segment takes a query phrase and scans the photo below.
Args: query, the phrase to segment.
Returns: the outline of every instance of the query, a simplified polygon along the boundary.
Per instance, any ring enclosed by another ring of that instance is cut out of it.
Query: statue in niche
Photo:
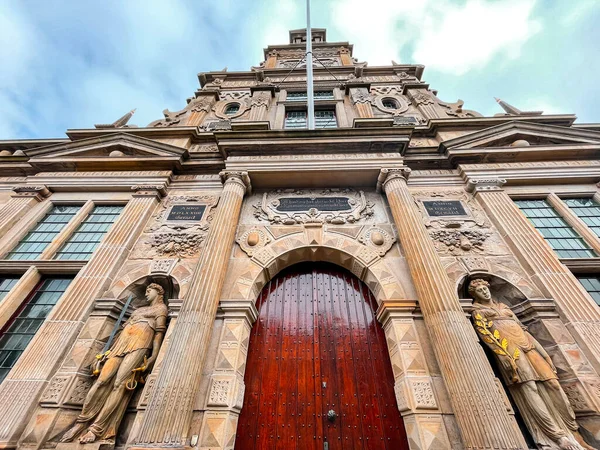
[[[61,442],[70,442],[79,436],[79,443],[86,444],[101,440],[109,441],[114,440],[130,399],[138,382],[146,371],[150,370],[156,359],[165,334],[168,311],[164,301],[164,288],[153,282],[146,288],[146,298],[149,304],[135,310],[125,324],[123,329],[107,352],[97,356],[94,373],[98,373],[98,378],[89,391],[83,405],[82,413],[77,417],[75,425],[62,436]]]
[[[489,283],[481,278],[470,282],[468,291],[474,300],[472,315],[475,328],[481,340],[494,354],[503,378],[533,438],[539,449],[583,450],[594,450],[583,439],[579,432],[574,412],[565,393],[559,383],[554,364],[548,354],[538,341],[531,335],[507,305],[493,300],[489,288]]]

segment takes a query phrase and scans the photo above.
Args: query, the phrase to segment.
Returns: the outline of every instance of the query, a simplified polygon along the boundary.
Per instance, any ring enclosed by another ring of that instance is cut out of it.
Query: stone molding
[[[35,199],[40,202],[51,195],[50,190],[44,185],[38,185],[34,186],[18,186],[13,188],[12,191],[14,192],[13,197],[31,197]]]
[[[244,171],[224,170],[219,173],[222,183],[225,184],[229,182],[241,184],[245,190],[246,194],[250,194],[252,191],[252,187],[250,178],[248,172]]]
[[[155,196],[159,199],[165,197],[167,193],[165,184],[159,184],[155,185],[135,185],[130,188],[134,192],[133,196]]]
[[[376,188],[377,192],[383,192],[386,184],[390,181],[400,178],[407,182],[412,170],[407,167],[402,167],[400,168],[385,168],[381,169],[377,182]]]
[[[501,191],[508,180],[501,178],[468,178],[467,182],[466,187],[467,192],[474,193],[485,191]]]

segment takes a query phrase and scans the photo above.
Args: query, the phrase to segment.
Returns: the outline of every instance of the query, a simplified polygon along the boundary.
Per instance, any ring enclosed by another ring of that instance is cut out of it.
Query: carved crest
[[[325,223],[338,224],[355,223],[372,216],[374,204],[366,199],[364,192],[351,189],[331,189],[321,190],[313,189],[289,190],[278,190],[263,194],[262,200],[254,205],[254,216],[260,220],[268,221],[273,224],[290,225],[312,223]]]

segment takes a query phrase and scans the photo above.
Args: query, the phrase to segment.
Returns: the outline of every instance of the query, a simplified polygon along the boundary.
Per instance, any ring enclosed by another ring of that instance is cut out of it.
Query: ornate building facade
[[[181,448],[201,449],[460,449],[599,448],[600,435],[600,124],[574,124],[575,116],[523,112],[499,100],[504,112],[489,118],[463,108],[463,101],[444,103],[422,78],[423,65],[370,66],[353,58],[351,43],[326,41],[325,29],[313,31],[316,131],[306,130],[305,30],[290,31],[290,44],[267,47],[263,63],[247,72],[209,72],[199,74],[200,87],[181,111],[164,111],[164,117],[142,128],[128,125],[132,112],[112,124],[67,130],[67,139],[0,140],[0,448],[44,449]]]

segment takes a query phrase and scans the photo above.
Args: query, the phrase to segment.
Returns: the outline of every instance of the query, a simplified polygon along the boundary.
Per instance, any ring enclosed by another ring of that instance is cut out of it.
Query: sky
[[[0,0],[0,139],[60,138],[68,128],[92,128],[95,123],[111,123],[134,107],[138,109],[130,123],[142,126],[162,117],[162,110],[180,111],[199,86],[197,73],[214,70],[247,70],[264,59],[262,49],[270,44],[288,43],[288,30],[306,27],[305,0],[51,0]],[[465,101],[464,109],[473,109],[487,116],[501,112],[493,97],[499,97],[522,110],[542,110],[546,113],[575,113],[579,123],[600,122],[600,91],[597,80],[600,69],[600,0],[312,0],[312,27],[327,28],[328,41],[348,41],[354,45],[354,56],[370,65],[387,65],[392,62],[426,65],[423,78],[444,102]]]

